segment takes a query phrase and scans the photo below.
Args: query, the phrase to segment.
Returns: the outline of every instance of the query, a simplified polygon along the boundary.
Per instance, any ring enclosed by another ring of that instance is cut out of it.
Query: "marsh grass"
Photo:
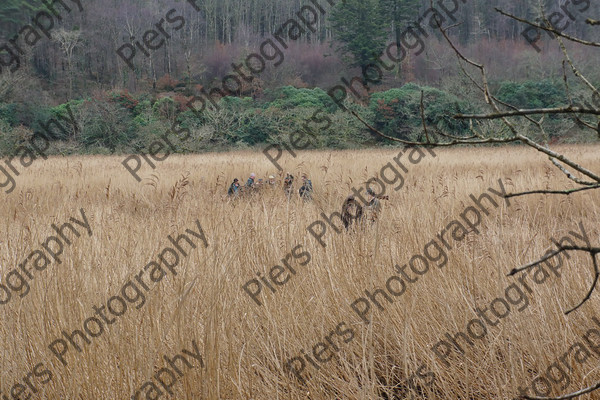
[[[512,313],[461,356],[450,357],[450,368],[436,359],[430,348],[447,332],[464,331],[477,305],[487,305],[516,279],[505,276],[511,268],[538,258],[552,245],[550,238],[561,238],[582,221],[593,244],[599,245],[600,200],[597,190],[563,197],[534,196],[512,199],[509,208],[502,204],[483,219],[479,234],[472,233],[448,253],[448,265],[432,269],[384,311],[373,310],[368,326],[353,313],[349,304],[367,290],[383,286],[396,264],[404,264],[469,204],[469,194],[479,195],[502,179],[508,191],[570,186],[570,182],[541,155],[521,147],[438,150],[438,156],[409,167],[402,190],[389,189],[379,222],[365,231],[337,234],[329,229],[324,250],[305,230],[323,212],[339,211],[352,186],[359,187],[397,154],[397,150],[306,152],[283,160],[283,166],[297,177],[308,172],[315,188],[314,201],[306,203],[295,197],[288,203],[281,189],[230,202],[225,193],[234,176],[244,183],[251,171],[264,178],[276,172],[262,153],[246,152],[173,157],[144,172],[147,179],[139,185],[121,166],[119,157],[86,157],[56,158],[37,162],[18,178],[16,191],[3,197],[0,213],[0,268],[2,279],[52,232],[49,224],[64,222],[84,209],[92,225],[93,235],[79,237],[64,251],[64,261],[35,274],[29,295],[1,307],[0,389],[4,394],[40,361],[53,372],[53,379],[31,398],[102,399],[128,398],[163,365],[162,355],[175,355],[198,341],[206,367],[188,370],[174,387],[176,399],[389,399],[403,392],[403,382],[423,363],[437,375],[435,386],[423,388],[423,399],[494,399],[515,397],[518,384],[524,386],[557,359],[590,327],[590,317],[598,311],[600,292],[577,312],[565,317],[563,312],[582,298],[592,279],[589,258],[574,253],[562,268],[562,278],[550,278],[542,285],[534,285],[529,308]],[[70,349],[65,367],[54,358],[46,346],[65,330],[81,329],[83,320],[93,314],[91,306],[103,304],[168,244],[167,236],[192,227],[198,218],[210,243],[189,252],[174,277],[170,276],[148,293],[145,306],[128,312],[80,353]],[[318,369],[307,368],[305,385],[282,369],[287,360],[309,350],[343,320],[356,332],[353,342],[342,344],[335,358]],[[312,260],[273,294],[264,287],[259,308],[240,287],[259,272],[264,275],[298,244],[311,253]],[[581,366],[573,360],[570,391],[600,379],[597,356]],[[593,170],[600,170],[599,147],[572,146],[560,148]]]

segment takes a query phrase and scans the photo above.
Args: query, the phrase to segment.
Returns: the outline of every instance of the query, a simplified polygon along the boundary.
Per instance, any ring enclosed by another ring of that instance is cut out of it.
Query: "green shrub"
[[[261,143],[265,143],[272,132],[278,130],[278,122],[275,114],[278,111],[270,110],[251,109],[240,115],[240,126],[234,130],[231,139],[232,142],[242,142],[251,145]]]
[[[173,120],[176,116],[177,112],[177,104],[172,98],[168,97],[163,97],[156,101],[152,107],[153,112],[156,117],[160,119],[169,120]]]
[[[135,140],[138,133],[129,112],[117,105],[99,100],[93,100],[85,103],[81,106],[78,114],[79,122],[82,128],[80,134],[79,141],[87,148],[95,148],[104,147],[108,149],[112,152],[129,148],[130,144]]]
[[[238,97],[228,96],[221,99],[219,105],[226,108],[230,110],[239,112],[247,110],[256,105],[253,99],[249,97],[240,98]]]
[[[372,120],[375,127],[387,135],[401,138],[407,140],[416,140],[422,130],[421,107],[421,91],[423,91],[423,99],[425,120],[428,126],[438,128],[443,131],[455,135],[464,135],[468,130],[468,122],[454,119],[452,116],[458,113],[472,111],[473,107],[465,101],[460,100],[455,96],[434,88],[426,87],[420,87],[414,84],[407,84],[401,88],[373,94],[370,99],[369,108],[372,113]]]
[[[71,123],[70,123],[63,118],[71,119],[69,112],[69,108],[78,126],[81,126],[77,118],[81,105],[86,102],[83,100],[73,100],[55,107],[39,109],[37,110],[32,118],[35,118],[30,125],[35,132],[46,132],[44,126],[52,119],[56,120],[65,128],[67,132],[65,132],[55,127],[51,127],[53,136],[58,140],[67,140],[75,138],[76,132]]]
[[[140,151],[147,152],[149,145],[170,131],[170,124],[163,121],[152,121],[152,122],[140,127],[135,127],[135,137],[132,137],[127,146],[133,151],[136,152]],[[174,146],[178,146],[178,140],[172,136],[171,142]]]
[[[22,124],[29,127],[37,132],[41,129],[41,124],[45,124],[52,116],[52,113],[50,112],[50,108],[45,107],[41,107],[38,105],[26,103],[21,103],[17,105],[18,118],[17,125]]]
[[[18,105],[14,103],[0,103],[0,120],[3,120],[11,126],[16,126],[18,123]]]
[[[13,129],[8,122],[3,119],[0,119],[0,157],[8,156],[8,155],[12,154],[19,144],[19,137],[13,133]]]
[[[270,91],[267,91],[265,95],[266,99],[270,100],[267,106],[286,110],[299,107],[312,108],[320,108],[328,110],[330,112],[334,112],[337,107],[329,95],[323,90],[319,88],[311,89],[300,89],[290,86],[287,86]]]
[[[143,100],[136,106],[133,112],[135,116],[133,119],[134,124],[138,129],[152,124],[159,120],[155,115],[154,116],[152,105],[149,100]]]
[[[539,108],[556,107],[567,103],[567,99],[561,84],[550,80],[543,80],[541,81],[526,81],[522,83],[512,82],[505,82],[501,83],[497,91],[496,96],[502,101],[510,104],[518,108]]]

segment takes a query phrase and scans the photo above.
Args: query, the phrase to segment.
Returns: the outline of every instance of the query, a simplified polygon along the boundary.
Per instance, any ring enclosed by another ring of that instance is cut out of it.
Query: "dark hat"
[[[234,183],[239,181],[238,180],[237,178],[236,178],[235,177],[233,181]]]

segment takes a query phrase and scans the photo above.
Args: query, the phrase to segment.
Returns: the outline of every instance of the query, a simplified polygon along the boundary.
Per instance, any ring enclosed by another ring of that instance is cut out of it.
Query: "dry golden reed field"
[[[554,246],[552,239],[571,238],[574,244],[584,245],[582,227],[592,245],[599,246],[600,199],[598,190],[554,197],[538,195],[510,199],[510,205],[492,191],[500,192],[499,178],[507,192],[541,188],[571,188],[570,182],[542,155],[523,147],[440,149],[413,164],[402,154],[404,186],[389,184],[378,223],[338,233],[327,224],[322,246],[306,229],[310,224],[339,210],[351,187],[360,188],[402,149],[300,152],[296,159],[284,154],[280,164],[296,176],[295,196],[288,202],[280,189],[230,201],[225,194],[234,176],[245,182],[251,171],[263,178],[278,171],[260,151],[170,157],[152,170],[147,166],[139,173],[148,179],[139,184],[121,165],[122,157],[78,157],[38,160],[18,177],[12,194],[3,193],[0,211],[0,284],[1,318],[0,399],[404,399],[509,399],[517,396],[519,386],[533,396],[532,381],[537,378],[537,392],[556,396],[600,381],[600,330],[599,291],[581,308],[565,317],[564,312],[583,298],[594,276],[589,255],[572,252],[527,274],[508,277],[508,271],[542,256]],[[599,146],[573,146],[557,148],[596,172],[600,171]],[[482,193],[488,216],[480,208],[481,223],[471,230],[460,216]],[[308,173],[315,190],[313,203],[299,200],[297,192],[302,171]],[[70,221],[79,238],[66,226],[61,239],[51,225],[61,226]],[[186,233],[178,251],[170,240]],[[464,355],[445,335],[453,336]],[[600,398],[595,392],[581,398]]]

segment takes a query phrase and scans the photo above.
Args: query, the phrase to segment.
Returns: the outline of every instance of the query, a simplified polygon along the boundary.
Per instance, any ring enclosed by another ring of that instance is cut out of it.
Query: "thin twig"
[[[575,392],[564,395],[557,397],[540,397],[522,396],[528,400],[567,400],[572,399],[591,392],[596,390],[600,388],[600,382],[598,382],[593,385]]]
[[[597,182],[592,182],[584,181],[580,179],[575,176],[569,171],[561,165],[559,164],[557,160],[551,157],[549,157],[550,161],[559,169],[571,180],[577,183],[577,184],[589,186],[597,186]]]
[[[572,312],[576,310],[580,307],[587,301],[589,300],[591,296],[597,285],[598,280],[600,275],[600,273],[595,255],[595,253],[590,252],[594,268],[594,278],[593,282],[588,291],[586,295],[580,303],[565,312],[565,316]]]
[[[550,194],[569,195],[578,192],[592,189],[596,189],[600,188],[600,184],[595,186],[590,186],[579,188],[563,190],[536,190],[514,193],[510,193],[505,195],[504,197],[507,198],[517,197],[526,195],[537,194]]]
[[[563,252],[573,250],[586,252],[590,254],[594,268],[594,279],[584,298],[575,306],[567,310],[564,315],[567,315],[576,310],[589,300],[597,285],[597,283],[600,277],[600,272],[596,258],[596,254],[600,253],[600,248],[592,247],[570,246],[561,246],[556,250],[549,253],[543,257],[535,261],[518,268],[513,268],[508,274],[508,276],[512,276],[518,273],[534,267]]]
[[[429,143],[421,141],[419,142],[392,137],[383,133],[368,123],[354,111],[350,110],[351,113],[366,127],[374,133],[386,139],[397,142],[415,146],[435,146],[437,147],[452,146],[464,144],[479,144],[502,143],[507,143],[520,140],[514,137],[504,139],[500,138],[490,138],[478,140],[467,140],[457,139],[447,142],[443,142]]]
[[[472,139],[481,138],[481,136],[475,134],[471,136],[468,136],[462,137],[445,133],[440,130],[436,128],[434,132],[438,135],[452,139],[465,140]]]
[[[565,251],[571,251],[571,250],[588,252],[595,255],[595,254],[600,253],[600,248],[594,247],[570,246],[561,246],[561,247],[547,254],[543,257],[537,260],[520,267],[514,268],[506,275],[508,276],[512,276],[527,269],[531,268],[542,263],[555,256]]]
[[[566,65],[565,67],[566,60],[563,60],[562,63],[563,76],[563,80],[565,88],[566,93],[569,101],[569,105],[573,106],[573,100],[566,72]],[[573,116],[577,122],[582,125],[586,127],[595,131],[596,129],[595,127],[582,120],[578,115]]]
[[[596,42],[592,42],[577,38],[566,34],[555,29],[551,27],[546,27],[518,17],[508,13],[498,8],[494,9],[501,14],[518,21],[543,30],[549,32],[554,33],[555,35],[563,37],[568,40],[582,44],[590,46],[600,47],[600,43]]]
[[[453,118],[462,119],[495,119],[504,117],[522,116],[536,114],[567,114],[571,113],[580,114],[585,114],[600,115],[600,110],[570,106],[565,107],[544,108],[534,109],[521,109],[514,111],[509,111],[490,114],[456,114]]]
[[[597,92],[597,89],[575,66],[571,59],[564,43],[560,37],[557,37],[556,39],[566,60],[569,64],[574,74],[581,80],[591,89],[593,93]]]

